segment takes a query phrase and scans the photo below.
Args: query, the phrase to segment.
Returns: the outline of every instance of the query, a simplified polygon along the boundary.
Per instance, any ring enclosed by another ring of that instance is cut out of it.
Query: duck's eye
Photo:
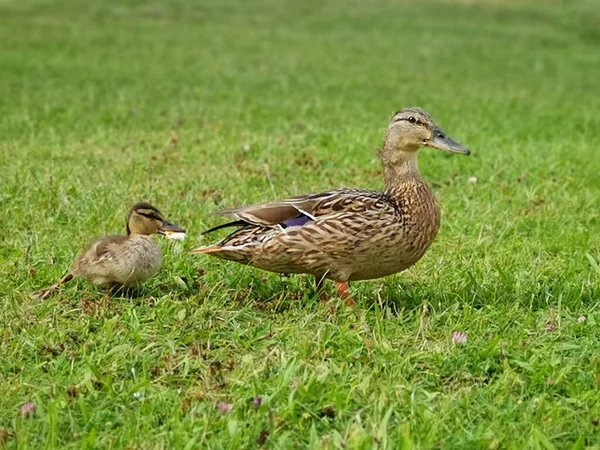
[[[408,119],[409,123],[413,124],[417,122],[416,121],[415,117],[411,116],[409,116]]]

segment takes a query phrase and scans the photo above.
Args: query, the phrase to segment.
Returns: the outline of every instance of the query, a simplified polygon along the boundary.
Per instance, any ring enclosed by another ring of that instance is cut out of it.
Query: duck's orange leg
[[[349,306],[353,306],[357,303],[356,302],[351,296],[349,288],[348,283],[344,282],[336,282],[336,289],[337,293],[341,299],[345,300],[348,305]]]

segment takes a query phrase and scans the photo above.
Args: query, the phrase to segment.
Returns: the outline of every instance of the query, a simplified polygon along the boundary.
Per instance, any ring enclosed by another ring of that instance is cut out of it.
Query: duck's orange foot
[[[348,306],[353,306],[357,303],[356,302],[351,296],[349,288],[347,283],[343,282],[336,282],[336,289],[337,293],[341,299],[345,300]]]

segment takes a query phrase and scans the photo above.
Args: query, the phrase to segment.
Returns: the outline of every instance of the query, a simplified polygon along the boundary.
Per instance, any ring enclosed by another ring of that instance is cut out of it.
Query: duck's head
[[[385,141],[385,148],[408,152],[415,152],[422,147],[429,147],[454,153],[469,155],[470,151],[466,148],[452,139],[437,126],[426,112],[419,108],[406,108],[395,113],[388,126]]]
[[[166,236],[173,233],[186,233],[182,228],[163,219],[162,215],[158,209],[147,203],[142,202],[135,205],[131,209],[127,219],[127,235],[132,234],[147,235],[158,234]]]

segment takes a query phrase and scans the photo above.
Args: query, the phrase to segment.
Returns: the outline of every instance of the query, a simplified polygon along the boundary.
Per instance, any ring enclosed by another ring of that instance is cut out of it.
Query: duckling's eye
[[[417,122],[416,121],[415,117],[411,116],[409,116],[408,119],[409,123],[413,124]]]

